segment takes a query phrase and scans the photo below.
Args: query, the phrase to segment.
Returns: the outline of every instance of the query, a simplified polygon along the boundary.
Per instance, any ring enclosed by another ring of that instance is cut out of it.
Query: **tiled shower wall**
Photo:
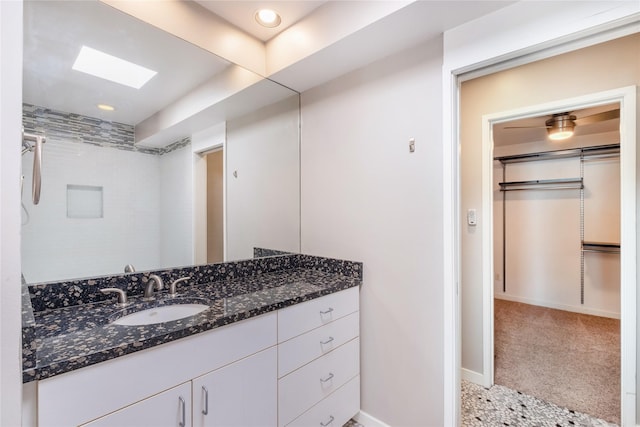
[[[43,146],[42,189],[40,203],[35,207],[30,198],[33,154],[27,153],[21,158],[24,181],[22,217],[22,264],[24,277],[29,283],[116,273],[130,263],[140,270],[157,268],[161,265],[184,265],[190,263],[191,233],[180,233],[191,228],[191,190],[189,186],[191,153],[188,137],[164,149],[148,149],[133,145],[133,126],[103,121],[98,119],[46,109],[25,104],[23,118],[24,131],[47,135],[47,141]],[[95,218],[67,218],[67,185],[102,187],[103,201],[103,216]],[[172,219],[171,239],[162,238],[162,216]]]

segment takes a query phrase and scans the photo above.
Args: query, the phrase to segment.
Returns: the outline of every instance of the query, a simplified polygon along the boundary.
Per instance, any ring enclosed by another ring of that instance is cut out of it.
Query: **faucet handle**
[[[118,294],[117,295],[117,305],[121,306],[125,306],[128,305],[128,301],[126,293],[124,290],[117,288],[104,288],[99,291],[105,294],[114,293]]]
[[[176,288],[178,283],[184,282],[191,279],[191,276],[186,276],[178,279],[177,279],[170,284],[169,290],[169,294],[171,297],[175,297],[177,293]]]

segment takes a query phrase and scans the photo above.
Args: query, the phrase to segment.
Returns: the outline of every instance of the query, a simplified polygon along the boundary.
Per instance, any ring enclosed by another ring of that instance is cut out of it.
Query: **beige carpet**
[[[495,383],[530,395],[569,409],[585,413],[612,423],[620,424],[620,320],[574,313],[495,299]]]

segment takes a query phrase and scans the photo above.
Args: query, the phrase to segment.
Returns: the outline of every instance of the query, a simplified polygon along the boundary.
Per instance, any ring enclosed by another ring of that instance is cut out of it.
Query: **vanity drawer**
[[[344,317],[279,344],[278,359],[278,377],[280,378],[311,361],[328,353],[346,343],[359,335],[359,312],[354,312]]]
[[[356,338],[284,377],[279,380],[279,425],[284,426],[339,388],[351,379],[359,374],[359,338]]]
[[[287,427],[332,426],[342,426],[360,411],[360,376],[358,375],[300,416],[287,425]]]
[[[331,322],[359,310],[359,287],[354,287],[346,290],[334,293],[326,296],[302,303],[278,311],[278,342],[283,342],[301,334]]]

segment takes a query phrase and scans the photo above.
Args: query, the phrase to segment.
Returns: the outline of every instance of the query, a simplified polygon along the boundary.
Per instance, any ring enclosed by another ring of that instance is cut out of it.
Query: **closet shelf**
[[[582,178],[566,178],[562,179],[533,180],[525,181],[515,181],[501,182],[499,183],[500,191],[512,191],[535,190],[542,190],[547,189],[551,190],[568,189],[583,189],[584,187]]]
[[[605,253],[620,254],[620,243],[597,242],[593,242],[583,241],[582,244],[582,252],[592,252]]]
[[[619,156],[620,150],[620,144],[607,144],[609,145],[604,145],[578,148],[574,149],[558,150],[523,154],[495,157],[494,160],[499,160],[502,164],[526,162],[541,160],[548,160],[568,158],[579,157],[583,158],[596,156],[600,157]]]

